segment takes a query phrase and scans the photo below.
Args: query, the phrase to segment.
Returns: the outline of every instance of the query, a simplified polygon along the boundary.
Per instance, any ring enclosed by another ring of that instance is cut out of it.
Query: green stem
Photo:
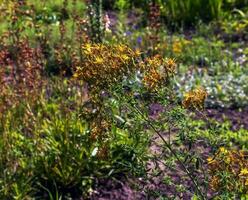
[[[171,146],[163,137],[159,131],[154,126],[150,121],[150,120],[146,118],[140,110],[134,105],[132,106],[136,111],[148,124],[160,138],[161,138],[165,145],[177,160],[182,167],[185,171],[188,176],[191,180],[195,187],[201,197],[202,200],[206,200],[207,199],[204,195],[199,187],[198,183],[197,182],[185,165],[178,156],[177,154]]]

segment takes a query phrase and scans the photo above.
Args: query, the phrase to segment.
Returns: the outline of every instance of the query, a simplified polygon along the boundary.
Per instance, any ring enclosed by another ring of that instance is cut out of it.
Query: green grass
[[[58,80],[49,84],[54,84],[51,97],[47,100],[43,92],[38,103],[30,106],[29,102],[22,102],[17,106],[9,110],[5,115],[0,126],[1,133],[0,138],[0,151],[1,155],[0,162],[1,177],[0,186],[0,199],[13,198],[13,199],[40,198],[48,198],[48,195],[57,195],[63,197],[74,194],[74,198],[87,195],[94,185],[96,179],[113,177],[122,174],[137,174],[139,175],[144,173],[144,163],[146,159],[147,145],[149,135],[140,132],[138,136],[125,128],[120,128],[113,122],[110,131],[104,140],[93,140],[90,135],[91,131],[90,124],[88,121],[81,117],[80,104],[71,111],[68,107],[71,103],[76,104],[76,93],[71,96],[67,89],[71,87],[66,81]],[[100,156],[102,149],[106,147],[107,152],[102,157]]]

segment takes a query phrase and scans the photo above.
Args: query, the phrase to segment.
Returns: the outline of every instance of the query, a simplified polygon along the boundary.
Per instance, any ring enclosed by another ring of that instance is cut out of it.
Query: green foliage
[[[88,13],[90,25],[90,34],[92,41],[97,43],[102,41],[104,32],[102,11],[102,0],[91,0],[88,4]]]
[[[248,148],[247,144],[248,140],[248,131],[245,129],[241,128],[238,130],[231,130],[231,123],[227,120],[223,122],[220,122],[212,120],[209,122],[204,121],[200,120],[194,120],[196,121],[189,122],[189,126],[191,126],[191,135],[194,139],[201,138],[207,139],[213,149],[218,149],[220,145],[221,146],[227,146],[229,147],[238,146],[242,149],[246,150]],[[207,126],[211,126],[208,130],[203,128]]]
[[[178,23],[179,26],[190,25],[193,23],[197,22],[199,20],[205,21],[209,21],[215,19],[219,19],[222,15],[222,7],[223,1],[221,0],[188,0],[184,1],[176,0],[170,0],[165,3],[165,7],[164,7],[166,14],[166,16],[170,17],[170,24],[174,23]]]
[[[42,94],[41,98],[37,105],[30,107],[29,102],[24,102],[19,106],[8,111],[5,116],[1,125],[0,148],[1,155],[0,160],[1,181],[0,182],[0,198],[23,199],[34,197],[49,198],[54,198],[70,196],[74,198],[86,195],[93,187],[96,179],[112,177],[121,174],[130,173],[140,175],[144,173],[144,163],[146,160],[147,144],[149,136],[143,133],[137,126],[140,123],[133,124],[132,129],[125,127],[118,127],[114,120],[106,140],[95,141],[90,137],[91,130],[89,122],[80,117],[81,109],[72,110],[68,110],[66,98],[60,99],[62,93],[68,97],[68,90],[63,91],[55,84],[50,100],[46,100]],[[64,81],[62,89],[70,86]],[[114,105],[108,109],[118,109]],[[116,110],[113,114],[117,116],[118,112]],[[70,98],[75,100],[75,96],[70,96]],[[32,116],[32,118],[27,118],[27,116]],[[105,153],[101,155],[103,150]]]
[[[238,0],[183,0],[185,1],[177,0],[169,0],[167,1],[163,0],[159,0],[151,1],[147,0],[135,1],[121,0],[116,2],[117,7],[120,11],[122,8],[126,8],[130,6],[131,3],[134,7],[143,8],[146,13],[149,9],[149,3],[153,2],[159,5],[161,10],[162,15],[166,20],[167,24],[173,27],[180,28],[183,26],[190,26],[199,22],[200,21],[207,22],[215,20],[223,19],[224,15],[231,15],[232,10],[236,8],[242,9],[248,6],[248,2],[245,0],[244,1]]]
[[[130,2],[126,0],[117,0],[115,3],[115,7],[120,11],[122,12],[130,8]]]

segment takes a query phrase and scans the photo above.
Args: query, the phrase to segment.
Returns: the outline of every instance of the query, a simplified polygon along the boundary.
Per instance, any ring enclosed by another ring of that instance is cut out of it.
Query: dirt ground
[[[103,180],[99,182],[98,187],[91,197],[92,200],[139,200],[168,199],[176,199],[191,200],[193,193],[193,187],[192,183],[183,171],[179,165],[178,165],[172,169],[167,167],[161,162],[159,160],[155,162],[153,161],[149,162],[147,166],[148,170],[148,179],[140,178],[136,180],[131,178],[126,178],[122,177],[117,180]],[[225,120],[229,120],[231,122],[233,130],[237,130],[241,128],[248,129],[248,108],[244,108],[240,110],[228,109],[224,110],[212,109],[205,110],[206,114],[209,118],[217,120],[221,122]],[[209,154],[209,149],[205,143],[202,141],[194,145],[194,148],[197,148],[203,158],[206,158]],[[172,184],[165,184],[165,177],[167,176],[171,177],[172,181],[178,185],[180,184],[184,185],[186,190],[182,191]],[[155,138],[154,142],[151,146],[151,151],[156,152],[156,151],[161,153],[161,147],[159,146],[159,142],[156,142],[158,138]],[[161,107],[156,104],[151,112],[152,116],[153,115],[158,113]],[[151,173],[156,169],[161,170],[161,173],[156,176],[150,176],[149,178],[149,173]],[[161,155],[166,157],[166,155],[160,154]],[[213,194],[209,194],[210,196]]]

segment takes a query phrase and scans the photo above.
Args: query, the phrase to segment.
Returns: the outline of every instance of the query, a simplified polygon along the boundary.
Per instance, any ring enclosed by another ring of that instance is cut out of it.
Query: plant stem
[[[161,138],[165,145],[177,160],[193,183],[196,189],[201,197],[202,200],[206,200],[207,199],[200,189],[198,184],[197,182],[185,165],[178,156],[177,154],[171,146],[164,138],[158,130],[154,126],[149,119],[147,119],[139,109],[134,105],[131,106],[136,110],[136,111],[148,124],[160,138]]]

